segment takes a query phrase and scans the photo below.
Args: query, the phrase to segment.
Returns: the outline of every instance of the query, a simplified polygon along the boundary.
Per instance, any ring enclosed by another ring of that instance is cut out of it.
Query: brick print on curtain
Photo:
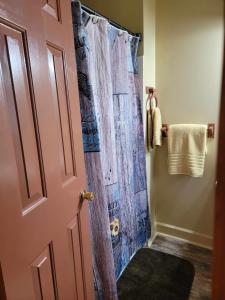
[[[118,184],[117,191],[119,191],[119,201],[112,196],[108,197],[109,205],[109,213],[111,225],[115,223],[120,225],[118,235],[112,234],[113,249],[116,273],[116,277],[118,278],[138,249],[142,247],[150,235],[150,228],[148,211],[147,192],[145,151],[144,140],[141,100],[139,94],[139,78],[137,72],[136,56],[138,47],[138,38],[129,36],[127,32],[122,32],[115,28],[111,27],[109,31],[112,82],[113,88],[114,120],[116,131],[116,144],[118,177]],[[115,206],[120,208],[120,218],[117,212],[110,209]]]
[[[101,157],[102,153],[97,151],[86,151],[84,146],[85,156],[85,161],[87,177],[88,189],[94,192],[95,196],[94,202],[90,204],[90,222],[93,252],[93,264],[94,284],[96,299],[103,300],[117,300],[117,292],[115,271],[112,246],[111,240],[110,223],[108,212],[108,204],[106,191],[104,185],[104,178]],[[77,69],[83,73],[87,79],[90,87],[92,87],[91,93],[92,97],[87,98],[80,83],[80,78],[78,75],[80,101],[82,120],[87,120],[90,115],[96,121],[96,125],[91,122],[90,125],[94,125],[93,129],[98,128],[97,123],[97,117],[95,105],[96,95],[96,89],[94,90],[91,84],[91,80],[90,67],[88,63],[90,59],[90,51],[91,51],[86,30],[84,24],[87,24],[90,17],[84,13],[82,14],[80,2],[76,1],[72,1],[72,7],[73,24],[74,34],[74,39],[76,51]],[[97,129],[99,143],[98,148],[100,151],[100,139],[98,130]],[[85,144],[86,138],[83,132],[83,140]],[[84,55],[79,55],[79,52],[84,53]],[[101,25],[104,30],[104,24],[101,24]]]
[[[138,38],[130,37],[127,32],[121,32],[112,26],[104,19],[91,16],[81,11],[80,3],[75,0],[72,4],[73,23],[75,39],[76,53],[78,72],[80,65],[86,66],[83,70],[89,83],[91,97],[84,96],[83,86],[78,75],[82,120],[86,120],[91,116],[89,127],[96,129],[98,144],[97,152],[94,146],[91,152],[91,147],[85,152],[85,137],[84,141],[85,161],[87,174],[88,188],[95,193],[95,201],[90,204],[90,218],[92,233],[94,282],[96,294],[96,299],[106,300],[110,299],[117,300],[116,281],[136,251],[144,245],[150,236],[150,224],[148,212],[145,154],[141,100],[139,94],[139,83],[137,71],[136,58],[138,46]],[[85,55],[81,59],[81,40]],[[93,141],[93,136],[89,140]]]
[[[72,15],[73,21],[74,37],[74,41],[76,50],[77,66],[77,71],[79,92],[80,102],[81,115],[82,129],[82,134],[83,140],[84,152],[100,152],[99,135],[96,117],[96,113],[93,100],[93,89],[91,85],[89,68],[87,59],[88,51],[88,44],[87,37],[81,16],[80,4],[77,2],[72,2],[72,9],[73,13]]]

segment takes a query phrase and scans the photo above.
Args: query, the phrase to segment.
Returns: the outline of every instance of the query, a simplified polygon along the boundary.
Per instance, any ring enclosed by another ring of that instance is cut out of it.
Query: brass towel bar
[[[215,124],[213,123],[209,123],[208,126],[208,138],[214,138],[215,134]],[[162,127],[161,132],[162,130],[162,135],[163,137],[167,137],[168,130],[168,126],[167,124],[163,124]]]
[[[209,123],[208,126],[208,138],[214,138],[215,136],[215,124],[213,123]],[[154,95],[154,97],[156,98],[157,104],[158,102],[157,98],[155,94],[156,93],[156,89],[153,87],[146,86],[146,94],[150,95]],[[168,126],[167,124],[163,124],[162,127],[161,132],[162,130],[162,135],[163,137],[167,137],[168,130]]]

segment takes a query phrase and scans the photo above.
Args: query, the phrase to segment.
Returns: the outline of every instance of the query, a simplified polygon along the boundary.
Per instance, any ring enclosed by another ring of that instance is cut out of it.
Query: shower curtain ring
[[[92,17],[92,22],[93,24],[97,24],[98,22],[98,17],[96,15]]]

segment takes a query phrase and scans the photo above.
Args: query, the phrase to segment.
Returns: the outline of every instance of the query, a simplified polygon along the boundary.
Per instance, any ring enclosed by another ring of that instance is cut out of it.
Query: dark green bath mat
[[[190,262],[172,255],[167,254],[147,248],[139,250],[129,264],[121,276],[117,283],[119,300],[188,300],[194,276],[194,267]]]

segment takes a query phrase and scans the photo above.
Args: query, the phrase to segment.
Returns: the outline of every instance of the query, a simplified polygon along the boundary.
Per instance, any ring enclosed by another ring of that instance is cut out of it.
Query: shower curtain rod
[[[85,5],[81,4],[82,9],[86,12],[90,14],[94,14],[95,15],[103,18],[107,20],[108,20],[109,23],[113,26],[119,29],[126,31],[131,35],[139,38],[139,41],[141,41],[142,37],[141,33],[134,33],[129,30],[121,25],[113,21],[101,14],[92,9]]]

